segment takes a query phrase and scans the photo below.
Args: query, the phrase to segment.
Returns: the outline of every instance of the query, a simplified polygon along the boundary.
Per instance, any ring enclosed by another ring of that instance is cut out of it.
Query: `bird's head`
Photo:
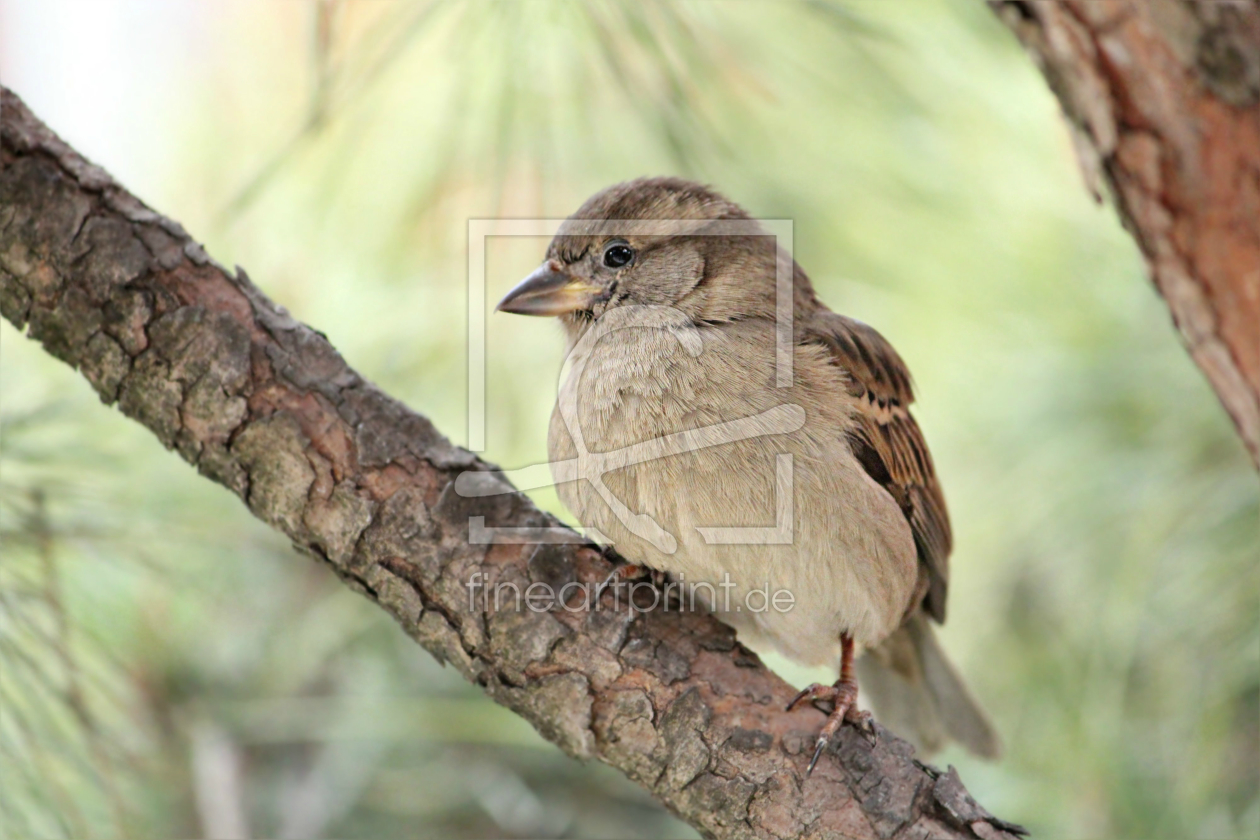
[[[548,248],[543,264],[514,288],[495,307],[502,312],[559,317],[572,329],[578,329],[615,307],[630,305],[675,307],[694,320],[725,320],[763,314],[773,318],[776,247],[773,238],[761,231],[742,208],[705,186],[675,178],[651,178],[619,183],[594,195],[563,223]]]

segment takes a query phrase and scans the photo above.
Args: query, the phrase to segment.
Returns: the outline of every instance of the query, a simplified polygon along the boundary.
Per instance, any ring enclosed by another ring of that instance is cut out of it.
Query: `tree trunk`
[[[1260,468],[1260,2],[1247,0],[990,0],[990,6],[1020,39],[1044,73],[1068,119],[1089,188],[1101,200],[1101,184],[1108,184],[1122,220],[1138,242],[1154,283],[1167,304],[1190,353],[1227,409],[1255,463]]]
[[[460,472],[491,468],[351,370],[323,336],[295,320],[258,291],[239,268],[234,274],[212,261],[178,224],[155,213],[56,137],[6,88],[0,93],[0,312],[56,356],[79,369],[107,404],[115,403],[208,477],[238,494],[256,516],[286,534],[298,549],[327,564],[345,583],[391,613],[407,633],[577,759],[602,759],[651,791],[671,811],[710,837],[1010,838],[1021,829],[993,818],[967,794],[953,769],[945,773],[913,760],[910,746],[882,728],[875,746],[849,726],[809,779],[803,775],[822,713],[783,711],[794,691],[736,642],[732,631],[704,613],[614,610],[606,593],[600,607],[537,612],[470,596],[469,584],[479,572],[487,588],[499,583],[594,584],[608,576],[610,563],[574,533],[568,545],[476,544],[470,540],[470,516],[496,527],[563,528],[518,493],[464,498],[454,491]]]

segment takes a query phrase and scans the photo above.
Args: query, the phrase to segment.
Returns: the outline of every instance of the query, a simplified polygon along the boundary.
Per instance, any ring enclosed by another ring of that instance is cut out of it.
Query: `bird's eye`
[[[606,247],[603,254],[603,261],[604,265],[610,268],[620,268],[626,266],[633,260],[635,252],[626,242],[616,241]]]

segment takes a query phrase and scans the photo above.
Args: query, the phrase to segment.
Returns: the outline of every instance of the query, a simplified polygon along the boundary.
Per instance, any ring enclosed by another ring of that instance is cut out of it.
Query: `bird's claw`
[[[653,588],[659,591],[664,591],[667,600],[670,592],[666,586],[667,580],[667,573],[642,565],[623,562],[614,568],[599,587],[597,591],[601,593],[609,587],[633,581],[649,581]]]
[[[828,742],[827,738],[821,736],[817,739],[815,750],[807,768],[806,775],[807,779],[811,774],[817,762]]]
[[[800,691],[786,707],[789,712],[806,702],[825,700],[832,702],[833,707],[817,739],[814,752],[806,771],[806,778],[811,774],[823,751],[837,733],[843,723],[849,722],[861,731],[873,746],[876,741],[876,734],[871,713],[857,708],[856,703],[858,691],[856,682],[850,679],[839,681],[831,686],[815,683]]]
[[[790,712],[806,701],[811,701],[817,699],[833,700],[837,691],[836,686],[817,683],[813,683],[800,691],[788,704],[785,711]]]
[[[642,565],[624,562],[615,567],[604,580],[600,588],[605,588],[611,585],[633,581],[641,581],[645,579],[650,579],[654,585],[661,585],[664,581],[664,574],[658,571]]]
[[[851,715],[849,719],[864,736],[871,747],[875,747],[878,743],[878,733],[875,727],[873,715],[869,711],[861,710],[855,710],[857,715]]]

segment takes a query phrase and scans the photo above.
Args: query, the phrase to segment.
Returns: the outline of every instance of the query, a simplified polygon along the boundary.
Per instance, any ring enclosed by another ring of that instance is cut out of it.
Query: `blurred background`
[[[157,209],[182,222],[224,264],[240,263],[271,297],[329,336],[355,368],[466,442],[467,219],[566,215],[594,190],[634,175],[675,173],[712,183],[758,216],[794,219],[795,253],[831,306],[875,325],[899,348],[918,380],[919,408],[953,514],[957,539],[946,645],[999,724],[1007,756],[995,765],[944,752],[985,807],[1043,837],[1260,837],[1260,579],[1257,480],[1224,412],[1185,352],[1113,211],[1088,200],[1055,102],[1032,64],[979,0],[712,2],[259,2],[255,0],[0,0],[0,76],[58,133]],[[695,837],[611,769],[574,763],[404,637],[391,621],[250,517],[236,497],[202,479],[137,425],[99,404],[87,383],[4,323],[0,325],[0,824],[2,836]],[[562,346],[554,323],[489,315],[486,458],[511,468],[541,461]],[[486,300],[492,303],[540,260],[543,240],[490,240]],[[834,678],[767,659],[792,682]],[[563,515],[550,492],[537,501]]]

